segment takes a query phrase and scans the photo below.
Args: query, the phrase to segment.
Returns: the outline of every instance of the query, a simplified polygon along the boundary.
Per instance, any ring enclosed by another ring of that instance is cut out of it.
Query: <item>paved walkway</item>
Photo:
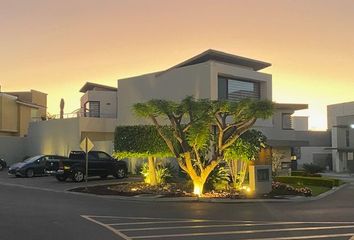
[[[354,182],[354,174],[344,173],[339,173],[329,172],[327,173],[321,173],[321,175],[327,177],[334,178],[342,180],[346,182]]]

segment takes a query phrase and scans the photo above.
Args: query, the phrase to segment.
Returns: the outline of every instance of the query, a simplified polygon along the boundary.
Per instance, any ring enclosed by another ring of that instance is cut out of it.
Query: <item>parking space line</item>
[[[228,235],[234,235],[236,239],[240,235],[244,235],[241,239],[246,239],[248,235],[248,240],[279,240],[312,239],[330,239],[348,237],[353,237],[354,222],[310,222],[296,221],[290,222],[249,221],[238,221],[222,220],[200,219],[172,218],[133,217],[105,216],[86,215],[82,215],[82,217],[103,227],[111,231],[118,236],[125,240],[142,239],[150,239],[157,238],[159,239],[174,238],[182,239],[186,237],[206,237],[215,238]],[[254,234],[258,235],[264,233],[279,233],[282,237],[270,237],[262,238],[262,235],[251,238]],[[349,229],[343,233],[332,234],[331,230],[338,230],[340,229]],[[299,236],[289,235],[286,232],[299,234]],[[257,229],[256,226],[266,226],[262,229]],[[212,232],[209,228],[219,228]],[[328,235],[323,232],[314,232],[317,231],[328,231]],[[312,226],[304,225],[302,224],[312,224]],[[171,224],[173,225],[167,226],[163,224]],[[220,231],[223,227],[227,229]],[[283,225],[285,228],[278,228]],[[184,232],[179,233],[179,229]],[[295,225],[293,226],[284,226],[285,225]],[[192,231],[199,229],[201,231]]]
[[[273,223],[252,223],[238,224],[240,223],[232,224],[225,224],[201,225],[187,226],[183,226],[163,227],[155,227],[139,228],[121,229],[119,230],[123,232],[134,231],[140,231],[159,230],[163,230],[182,229],[193,229],[206,228],[210,228],[235,227],[239,227],[258,226],[263,226],[282,225],[290,225],[289,223],[279,222],[275,222]],[[298,222],[296,223],[290,223],[293,224],[306,224],[302,222]],[[113,224],[108,224],[111,225]]]
[[[81,215],[81,217],[82,217],[101,226],[106,228],[111,231],[125,240],[132,240],[132,238],[131,238],[126,235],[122,233],[118,230],[108,225],[95,220],[90,217],[89,217],[85,215]]]
[[[137,225],[154,224],[161,224],[178,223],[195,223],[208,222],[210,221],[196,220],[181,220],[177,221],[160,221],[142,222],[137,222],[117,223],[107,224],[107,225],[112,226],[116,226],[133,225]]]
[[[354,236],[354,231],[353,233],[334,234],[314,235],[303,236],[289,237],[279,237],[265,238],[261,238],[243,239],[246,240],[292,240],[309,239],[327,238],[328,238],[349,237]],[[352,239],[354,240],[354,237],[352,238],[348,239],[350,240]]]
[[[342,226],[337,226],[315,227],[310,227],[294,228],[274,229],[252,230],[240,230],[234,231],[212,232],[205,232],[195,233],[173,234],[151,235],[134,236],[133,239],[152,238],[160,238],[187,237],[206,236],[210,236],[215,235],[213,236],[222,235],[243,234],[261,233],[272,232],[297,231],[305,231],[320,230],[341,229],[350,228],[354,228],[354,225],[346,225]]]

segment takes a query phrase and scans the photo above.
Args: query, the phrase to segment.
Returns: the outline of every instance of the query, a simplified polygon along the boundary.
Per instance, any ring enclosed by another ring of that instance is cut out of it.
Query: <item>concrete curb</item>
[[[58,190],[46,188],[37,187],[33,186],[27,186],[19,184],[6,183],[0,182],[0,185],[15,187],[18,187],[26,189],[38,190],[51,192],[58,193],[73,194],[74,195],[87,196],[106,199],[110,199],[127,201],[142,202],[190,202],[213,203],[262,203],[284,203],[305,202],[316,201],[324,198],[332,194],[349,185],[351,183],[346,183],[340,186],[334,188],[315,197],[296,197],[288,199],[215,199],[209,198],[187,197],[161,198],[155,196],[147,197],[140,196],[138,197],[131,197],[112,195],[100,195],[89,193],[87,193],[68,191],[76,188],[74,188],[63,190]],[[106,185],[104,184],[97,184],[95,185],[91,185],[88,187]]]
[[[330,190],[319,195],[315,197],[296,197],[288,199],[217,199],[209,198],[187,197],[180,197],[162,198],[151,196],[153,197],[141,197],[143,196],[135,197],[131,197],[112,195],[98,195],[90,193],[87,193],[67,191],[69,193],[85,196],[92,196],[109,199],[113,199],[129,201],[140,202],[193,202],[216,203],[273,203],[280,203],[303,202],[307,202],[319,200],[328,196],[350,184],[346,183],[338,187],[335,187]]]

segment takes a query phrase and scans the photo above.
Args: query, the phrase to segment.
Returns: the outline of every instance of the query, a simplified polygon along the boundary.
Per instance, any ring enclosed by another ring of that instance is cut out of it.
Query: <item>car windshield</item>
[[[26,158],[28,159],[24,160],[25,163],[30,163],[34,162],[42,157],[43,156],[33,156],[35,157]]]

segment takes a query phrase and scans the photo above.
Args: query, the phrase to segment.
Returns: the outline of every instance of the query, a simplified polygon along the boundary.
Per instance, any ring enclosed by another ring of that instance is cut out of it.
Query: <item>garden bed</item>
[[[155,196],[160,198],[179,197],[196,197],[196,195],[191,193],[193,189],[184,183],[168,183],[163,185],[155,186],[151,186],[145,183],[136,182],[134,183],[124,183],[104,185],[91,186],[86,189],[85,187],[81,187],[69,190],[75,192],[87,193],[99,195],[113,195],[130,197],[149,196]],[[207,198],[238,199],[243,199],[248,198],[247,194],[234,191],[208,191],[203,194],[202,197]]]

